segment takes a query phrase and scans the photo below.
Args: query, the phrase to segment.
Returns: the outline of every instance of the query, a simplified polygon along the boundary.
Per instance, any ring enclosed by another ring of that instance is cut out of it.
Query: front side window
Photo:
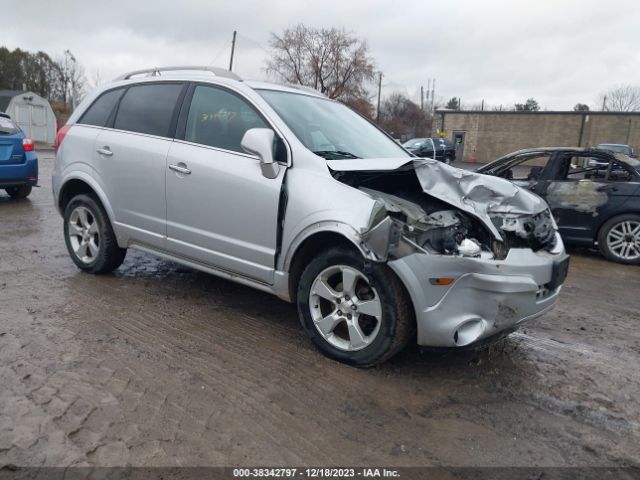
[[[185,132],[185,140],[191,142],[237,152],[245,153],[240,144],[245,132],[252,128],[270,128],[259,114],[242,98],[226,90],[214,87],[204,86],[197,86],[194,91],[189,110]]]
[[[115,89],[104,93],[96,99],[93,103],[82,116],[78,122],[86,125],[105,126],[109,117],[114,109],[124,90],[125,89]]]
[[[278,114],[305,147],[323,158],[330,160],[338,160],[358,158],[402,158],[411,156],[400,145],[368,121],[343,104],[325,98],[296,93],[270,90],[258,90],[258,92]]]
[[[551,157],[551,153],[545,153],[536,152],[519,155],[509,159],[492,169],[492,173],[510,180],[531,181],[539,180]]]
[[[169,136],[169,131],[174,110],[182,88],[182,84],[147,84],[130,87],[121,100],[114,123],[114,128],[123,130],[160,136]]]

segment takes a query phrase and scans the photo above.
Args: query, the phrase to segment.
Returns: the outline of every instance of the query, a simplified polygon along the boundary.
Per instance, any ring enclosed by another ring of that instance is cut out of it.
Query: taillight
[[[55,149],[56,153],[65,137],[65,136],[71,127],[71,125],[66,125],[61,128],[58,131],[56,136],[54,149]]]
[[[23,150],[26,152],[34,151],[34,144],[33,140],[29,137],[25,137],[23,140],[22,144],[23,146]]]

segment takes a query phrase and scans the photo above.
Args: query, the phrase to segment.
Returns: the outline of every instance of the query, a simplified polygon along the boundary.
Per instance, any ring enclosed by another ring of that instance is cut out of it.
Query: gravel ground
[[[50,179],[54,153],[41,150],[41,187],[26,201],[11,201],[3,192],[0,196],[0,463],[31,466],[114,465],[175,466],[198,465],[296,465],[607,466],[638,464],[640,457],[640,374],[637,366],[640,350],[640,269],[607,262],[589,251],[573,251],[571,272],[556,309],[485,352],[426,353],[412,347],[380,368],[359,370],[328,360],[316,352],[301,330],[294,307],[272,296],[130,250],[124,265],[112,275],[92,276],[79,272],[66,253],[62,236],[62,221],[53,206]]]

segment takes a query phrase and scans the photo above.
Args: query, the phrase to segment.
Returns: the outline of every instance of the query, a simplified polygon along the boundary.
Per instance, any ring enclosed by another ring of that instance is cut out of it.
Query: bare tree
[[[358,99],[366,96],[364,83],[373,79],[375,72],[374,62],[369,56],[366,41],[343,29],[316,29],[300,24],[292,28],[285,29],[281,35],[272,34],[270,42],[272,50],[271,58],[267,60],[267,72],[273,74],[286,82],[308,86],[318,90],[331,98],[340,99]]]
[[[621,85],[610,90],[600,96],[600,102],[603,106],[603,110],[608,111],[627,112],[640,111],[640,87],[629,85]]]
[[[70,50],[65,50],[63,56],[56,62],[57,66],[59,83],[58,87],[59,91],[59,97],[62,102],[71,106],[71,110],[73,110],[84,94],[85,84],[84,68],[78,62]]]
[[[423,110],[406,96],[400,93],[395,92],[390,95],[382,102],[381,107],[380,126],[395,137],[416,137],[429,135],[431,131],[431,120]]]
[[[105,83],[105,82],[102,75],[100,70],[98,69],[94,69],[90,79],[87,83],[87,87],[92,90],[93,90],[99,87]]]

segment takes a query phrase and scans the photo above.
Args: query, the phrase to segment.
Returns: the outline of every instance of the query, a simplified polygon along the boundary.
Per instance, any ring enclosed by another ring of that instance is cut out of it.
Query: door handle
[[[178,165],[174,165],[170,164],[168,168],[179,173],[184,174],[191,174],[191,170],[185,167]]]
[[[102,148],[96,150],[100,155],[107,156],[109,157],[113,155],[113,153],[108,146],[106,146]]]

